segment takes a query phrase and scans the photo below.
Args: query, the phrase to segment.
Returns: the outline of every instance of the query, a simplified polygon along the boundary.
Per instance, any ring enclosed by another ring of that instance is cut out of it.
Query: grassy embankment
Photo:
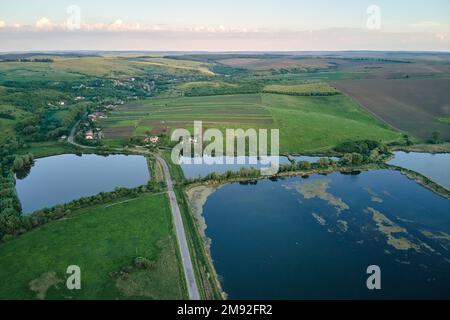
[[[205,299],[223,299],[225,296],[220,286],[220,284],[212,262],[205,246],[204,240],[201,236],[193,214],[187,201],[183,185],[184,177],[181,167],[173,164],[170,158],[170,153],[167,152],[162,154],[168,165],[174,184],[174,190],[176,194],[182,216],[188,243],[190,250],[193,264],[196,271],[196,276],[199,286],[201,296]]]
[[[51,156],[56,155],[71,153],[77,153],[83,150],[76,147],[65,142],[57,141],[48,141],[46,142],[33,142],[28,144],[26,148],[20,150],[19,153],[21,154],[25,154],[29,153],[33,154],[35,158],[39,158]]]
[[[35,298],[60,299],[174,299],[187,298],[181,266],[179,262],[177,249],[167,197],[161,194],[157,195],[147,194],[135,199],[124,199],[115,203],[91,207],[74,212],[64,219],[48,223],[9,242],[0,245],[0,280],[3,284],[0,288],[0,299],[31,299]],[[66,289],[65,282],[67,277],[66,268],[70,265],[78,265],[81,269],[81,290],[70,291]],[[135,264],[138,257],[144,257],[145,266]]]

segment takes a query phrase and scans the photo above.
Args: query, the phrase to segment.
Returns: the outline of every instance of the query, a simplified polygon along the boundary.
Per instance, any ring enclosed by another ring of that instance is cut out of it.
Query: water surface
[[[400,151],[395,153],[395,158],[387,163],[398,166],[418,172],[422,174],[437,183],[445,187],[450,190],[450,153],[437,154],[425,153],[411,152],[407,153],[407,152]]]
[[[85,155],[79,156],[72,154],[67,154],[38,159],[32,168],[29,175],[22,180],[18,179],[16,183],[17,193],[22,204],[23,212],[30,213],[36,210],[68,202],[86,196],[94,195],[101,192],[109,192],[118,187],[126,187],[130,188],[146,184],[150,178],[145,157],[141,156],[112,155],[108,156],[92,155]]]
[[[231,299],[274,299],[433,298],[450,298],[450,201],[422,187],[396,171],[377,170],[354,175],[335,173],[326,176],[314,174],[308,178],[292,177],[275,180],[262,180],[248,184],[234,183],[223,186],[209,197],[203,210],[207,225],[206,234],[211,240],[211,254],[224,289]],[[369,265],[379,265],[382,273],[382,291],[369,291],[366,286],[367,275],[366,270]]]
[[[229,157],[225,156],[221,157],[213,157],[203,156],[205,161],[211,160],[217,162],[213,164],[207,164],[204,162],[200,164],[195,164],[195,158],[181,157],[180,161],[180,165],[186,178],[195,178],[204,177],[209,174],[215,172],[220,174],[229,171],[237,172],[242,168],[251,168],[258,169],[270,167],[270,161],[275,161],[276,157],[267,156],[262,160],[257,157],[242,156],[236,157]],[[295,162],[305,161],[316,162],[322,157],[308,156],[293,156],[289,158]],[[284,165],[292,163],[287,156],[278,156],[279,165]],[[337,161],[339,158],[331,157],[329,158]]]

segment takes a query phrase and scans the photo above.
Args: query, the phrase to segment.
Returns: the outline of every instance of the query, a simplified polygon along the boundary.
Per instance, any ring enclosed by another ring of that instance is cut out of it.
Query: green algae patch
[[[441,231],[433,232],[425,230],[420,230],[421,233],[425,236],[431,239],[439,240],[443,240],[450,241],[450,235],[446,233]]]
[[[323,226],[327,225],[326,224],[326,220],[317,214],[316,213],[312,213],[312,215],[317,222],[319,224]]]
[[[335,207],[339,214],[342,210],[348,210],[349,206],[340,198],[335,196],[326,190],[329,190],[331,180],[325,179],[321,179],[319,180],[309,181],[305,183],[301,184],[296,184],[292,186],[306,199],[309,200],[309,199],[318,198],[327,202],[331,205]]]
[[[373,220],[377,226],[378,230],[382,233],[387,237],[387,244],[388,244],[398,250],[409,250],[411,249],[421,253],[420,245],[413,242],[406,238],[407,233],[408,234],[407,230],[399,226],[395,223],[386,217],[386,216],[372,207],[367,208],[367,212],[372,214]]]

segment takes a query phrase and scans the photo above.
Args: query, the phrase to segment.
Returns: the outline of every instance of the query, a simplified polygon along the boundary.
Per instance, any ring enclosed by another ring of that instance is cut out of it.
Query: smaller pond
[[[79,156],[72,154],[67,154],[38,159],[32,169],[29,175],[22,180],[18,179],[16,183],[16,188],[24,213],[30,213],[37,210],[68,202],[82,197],[94,195],[101,192],[109,192],[118,187],[124,187],[131,188],[146,184],[150,178],[145,157],[141,156],[112,155],[108,156],[92,155],[85,155]]]
[[[221,157],[213,157],[203,156],[203,163],[199,164],[195,164],[195,159],[200,159],[198,158],[181,157],[180,161],[180,165],[186,178],[194,178],[203,177],[213,172],[220,173],[224,173],[228,171],[238,171],[242,168],[253,168],[258,169],[270,167],[270,162],[276,160],[276,157],[263,157],[263,160],[258,160],[258,157],[241,156],[237,157],[229,157],[225,156]],[[289,158],[297,162],[304,161],[308,161],[312,163],[317,161],[322,157],[306,156],[293,156]],[[291,162],[287,156],[278,156],[279,164],[282,165],[291,164]],[[214,164],[207,164],[208,161],[214,161]],[[331,159],[338,160],[338,158],[330,157]]]
[[[445,187],[450,190],[450,153],[437,154],[425,153],[411,152],[407,153],[407,152],[400,151],[395,153],[395,158],[387,163],[418,172],[422,174],[437,183]]]

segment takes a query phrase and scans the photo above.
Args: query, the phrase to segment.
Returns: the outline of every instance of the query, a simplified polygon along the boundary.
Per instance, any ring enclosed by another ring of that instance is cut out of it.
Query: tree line
[[[362,140],[360,141],[353,141],[342,143],[335,148],[335,151],[340,150],[342,155],[339,160],[327,157],[318,158],[317,162],[301,161],[291,161],[291,164],[281,165],[279,169],[279,173],[285,172],[334,170],[343,169],[360,166],[366,164],[381,162],[383,158],[389,154],[387,147],[383,144],[379,142],[370,140]],[[222,174],[214,172],[202,177],[186,179],[185,183],[188,184],[214,181],[219,183],[236,179],[256,179],[261,177],[260,169],[242,167],[239,171],[228,171]],[[346,151],[345,153],[341,151]]]
[[[102,204],[125,198],[132,198],[137,197],[144,193],[153,192],[161,192],[161,185],[150,182],[146,185],[135,188],[117,188],[111,192],[102,192],[96,195],[81,198],[68,203],[55,206],[51,208],[46,208],[36,211],[30,215],[20,215],[20,203],[17,199],[16,208],[18,210],[7,212],[2,210],[0,217],[0,237],[1,241],[8,241],[19,235],[51,221],[60,219],[69,215],[74,211],[85,208],[90,206]],[[10,184],[9,192],[15,192],[15,184]],[[3,183],[2,185],[2,196],[3,194]]]

